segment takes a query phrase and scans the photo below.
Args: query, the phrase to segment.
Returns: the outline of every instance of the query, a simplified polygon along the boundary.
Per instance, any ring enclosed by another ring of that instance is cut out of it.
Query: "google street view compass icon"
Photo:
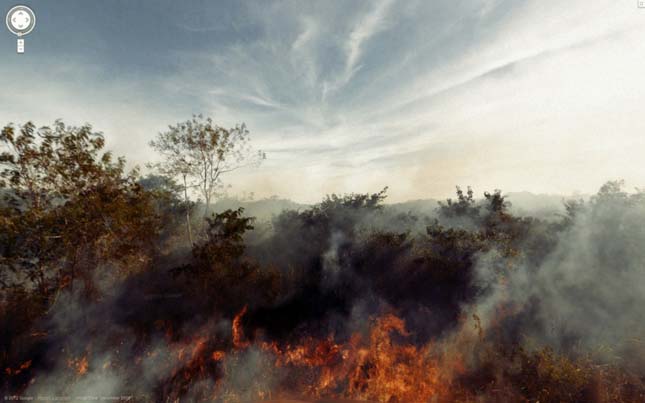
[[[6,24],[10,32],[18,36],[17,45],[17,53],[24,53],[24,41],[23,36],[29,34],[34,29],[36,21],[35,14],[29,7],[22,5],[18,5],[11,8],[6,15]]]

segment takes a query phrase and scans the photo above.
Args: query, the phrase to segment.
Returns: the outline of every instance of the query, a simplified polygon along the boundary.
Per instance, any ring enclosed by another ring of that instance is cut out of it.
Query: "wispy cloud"
[[[392,0],[381,0],[365,15],[361,15],[356,26],[352,29],[344,46],[346,55],[345,67],[340,77],[333,83],[324,83],[323,98],[325,100],[327,91],[335,91],[348,83],[348,82],[361,67],[359,63],[362,51],[365,44],[373,35],[387,28],[387,23],[386,18],[388,10],[392,4]]]
[[[0,66],[2,121],[35,120],[42,125],[57,117],[79,123],[90,121],[107,134],[108,144],[137,163],[152,157],[145,144],[158,131],[193,112],[209,114],[224,126],[246,121],[257,145],[268,152],[268,159],[261,170],[241,172],[230,178],[235,191],[254,191],[258,196],[274,193],[304,201],[314,201],[326,192],[368,191],[391,184],[392,200],[448,195],[456,184],[469,184],[481,189],[499,188],[540,192],[591,191],[606,179],[619,176],[640,186],[645,170],[636,151],[645,147],[639,106],[645,104],[645,43],[640,36],[644,15],[633,4],[613,1],[499,0],[455,1],[258,2],[246,3],[162,2],[144,14],[148,18],[133,25],[131,14],[71,0],[55,8],[43,3],[40,13],[50,16],[38,27],[42,35],[30,37],[27,58],[9,58]],[[61,23],[66,13],[83,13],[79,27]],[[12,37],[3,44],[12,52],[15,45]]]

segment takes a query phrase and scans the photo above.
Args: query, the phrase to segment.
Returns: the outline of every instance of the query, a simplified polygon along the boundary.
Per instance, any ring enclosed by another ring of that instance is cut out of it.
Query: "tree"
[[[153,235],[157,233],[159,222],[152,207],[152,194],[143,190],[135,181],[136,171],[124,174],[125,160],[113,161],[110,152],[102,152],[104,141],[101,133],[93,132],[91,126],[71,127],[57,120],[53,126],[37,129],[31,122],[17,128],[12,125],[5,126],[0,133],[0,187],[8,201],[2,212],[0,223],[0,283],[4,288],[14,283],[32,284],[44,295],[68,284],[72,286],[75,277],[90,279],[90,271],[102,261],[113,259],[126,259],[152,247]]]
[[[100,154],[104,141],[102,134],[93,132],[90,125],[79,127],[66,127],[62,121],[57,120],[52,127],[43,127],[37,130],[33,123],[29,122],[19,128],[18,133],[13,125],[6,125],[0,133],[0,145],[4,147],[0,155],[0,187],[7,187],[11,190],[5,195],[9,197],[11,205],[42,211],[71,198],[99,184],[120,179],[123,172],[125,162],[122,158],[114,162],[109,152]]]
[[[229,209],[220,213],[215,213],[206,219],[206,236],[196,242],[192,249],[192,258],[189,263],[170,270],[178,287],[193,295],[200,304],[205,304],[206,309],[233,314],[239,311],[243,306],[242,301],[249,301],[249,295],[253,295],[252,299],[255,303],[273,306],[281,283],[279,270],[261,266],[252,258],[245,255],[245,246],[244,237],[247,231],[254,229],[253,224],[254,218],[243,216],[243,207],[235,210]]]
[[[215,125],[211,118],[205,118],[201,115],[194,115],[192,119],[169,126],[169,130],[158,134],[157,138],[150,143],[151,147],[162,155],[163,161],[153,165],[160,173],[175,178],[181,178],[184,194],[185,203],[188,204],[188,191],[195,188],[204,199],[205,205],[205,216],[208,215],[211,202],[223,185],[222,176],[228,173],[247,166],[258,166],[265,157],[265,153],[261,151],[253,151],[250,145],[249,132],[244,124],[228,129]],[[194,244],[190,222],[190,211],[186,209],[186,222],[188,235],[191,246]]]
[[[446,218],[458,218],[463,217],[475,220],[479,219],[480,210],[480,206],[478,206],[474,197],[474,193],[470,186],[468,186],[466,194],[459,186],[456,187],[457,199],[455,202],[452,198],[448,198],[445,203],[440,201],[438,210],[440,215]]]
[[[165,223],[160,234],[161,240],[165,240],[172,236],[176,235],[176,231],[179,226],[183,225],[183,216],[187,210],[191,211],[194,207],[194,203],[190,202],[186,204],[183,197],[183,187],[177,183],[174,179],[167,176],[151,174],[145,177],[140,178],[137,182],[143,189],[151,194],[153,198],[156,214],[160,216],[161,220]]]
[[[206,241],[202,244],[196,245],[192,252],[198,260],[209,263],[207,265],[211,270],[213,265],[218,265],[226,266],[229,261],[242,257],[245,248],[243,237],[246,231],[254,229],[252,225],[254,218],[243,216],[243,207],[236,210],[227,210],[206,219],[208,224]]]

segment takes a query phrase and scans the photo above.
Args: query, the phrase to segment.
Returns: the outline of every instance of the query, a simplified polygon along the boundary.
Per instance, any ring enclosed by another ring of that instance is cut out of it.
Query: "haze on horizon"
[[[172,1],[33,1],[29,4],[37,14],[37,29],[26,38],[26,54],[15,55],[15,37],[5,30],[0,37],[0,123],[32,121],[41,127],[61,117],[67,124],[91,123],[106,135],[108,148],[138,165],[156,158],[147,143],[168,125],[202,112],[226,127],[244,121],[251,131],[253,144],[267,152],[267,160],[259,169],[247,170],[228,177],[233,193],[253,193],[258,197],[277,195],[310,204],[328,193],[374,192],[389,185],[389,201],[450,196],[456,185],[471,185],[479,196],[484,190],[529,191],[536,193],[594,193],[606,180],[624,178],[629,187],[645,185],[645,120],[642,115],[645,102],[645,11],[630,0],[558,1],[553,0],[407,1],[244,2]],[[15,4],[2,0],[4,10]]]

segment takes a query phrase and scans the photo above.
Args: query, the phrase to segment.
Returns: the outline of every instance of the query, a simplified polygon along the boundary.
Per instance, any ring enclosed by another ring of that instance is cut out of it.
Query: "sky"
[[[645,9],[638,9],[636,0],[542,0],[198,1],[33,0],[20,3],[33,7],[38,22],[25,41],[26,54],[15,54],[16,38],[5,29],[0,39],[0,124],[32,122],[41,127],[59,118],[72,125],[88,123],[105,134],[108,149],[126,157],[132,167],[158,158],[147,143],[168,126],[200,112],[226,128],[245,121],[255,147],[266,151],[267,159],[261,167],[244,169],[227,177],[231,195],[279,196],[310,204],[330,193],[375,192],[389,185],[389,201],[451,196],[456,185],[472,186],[478,194],[495,189],[555,194],[594,193],[606,180],[624,178],[630,187],[645,187]],[[3,14],[17,2],[0,0]]]

